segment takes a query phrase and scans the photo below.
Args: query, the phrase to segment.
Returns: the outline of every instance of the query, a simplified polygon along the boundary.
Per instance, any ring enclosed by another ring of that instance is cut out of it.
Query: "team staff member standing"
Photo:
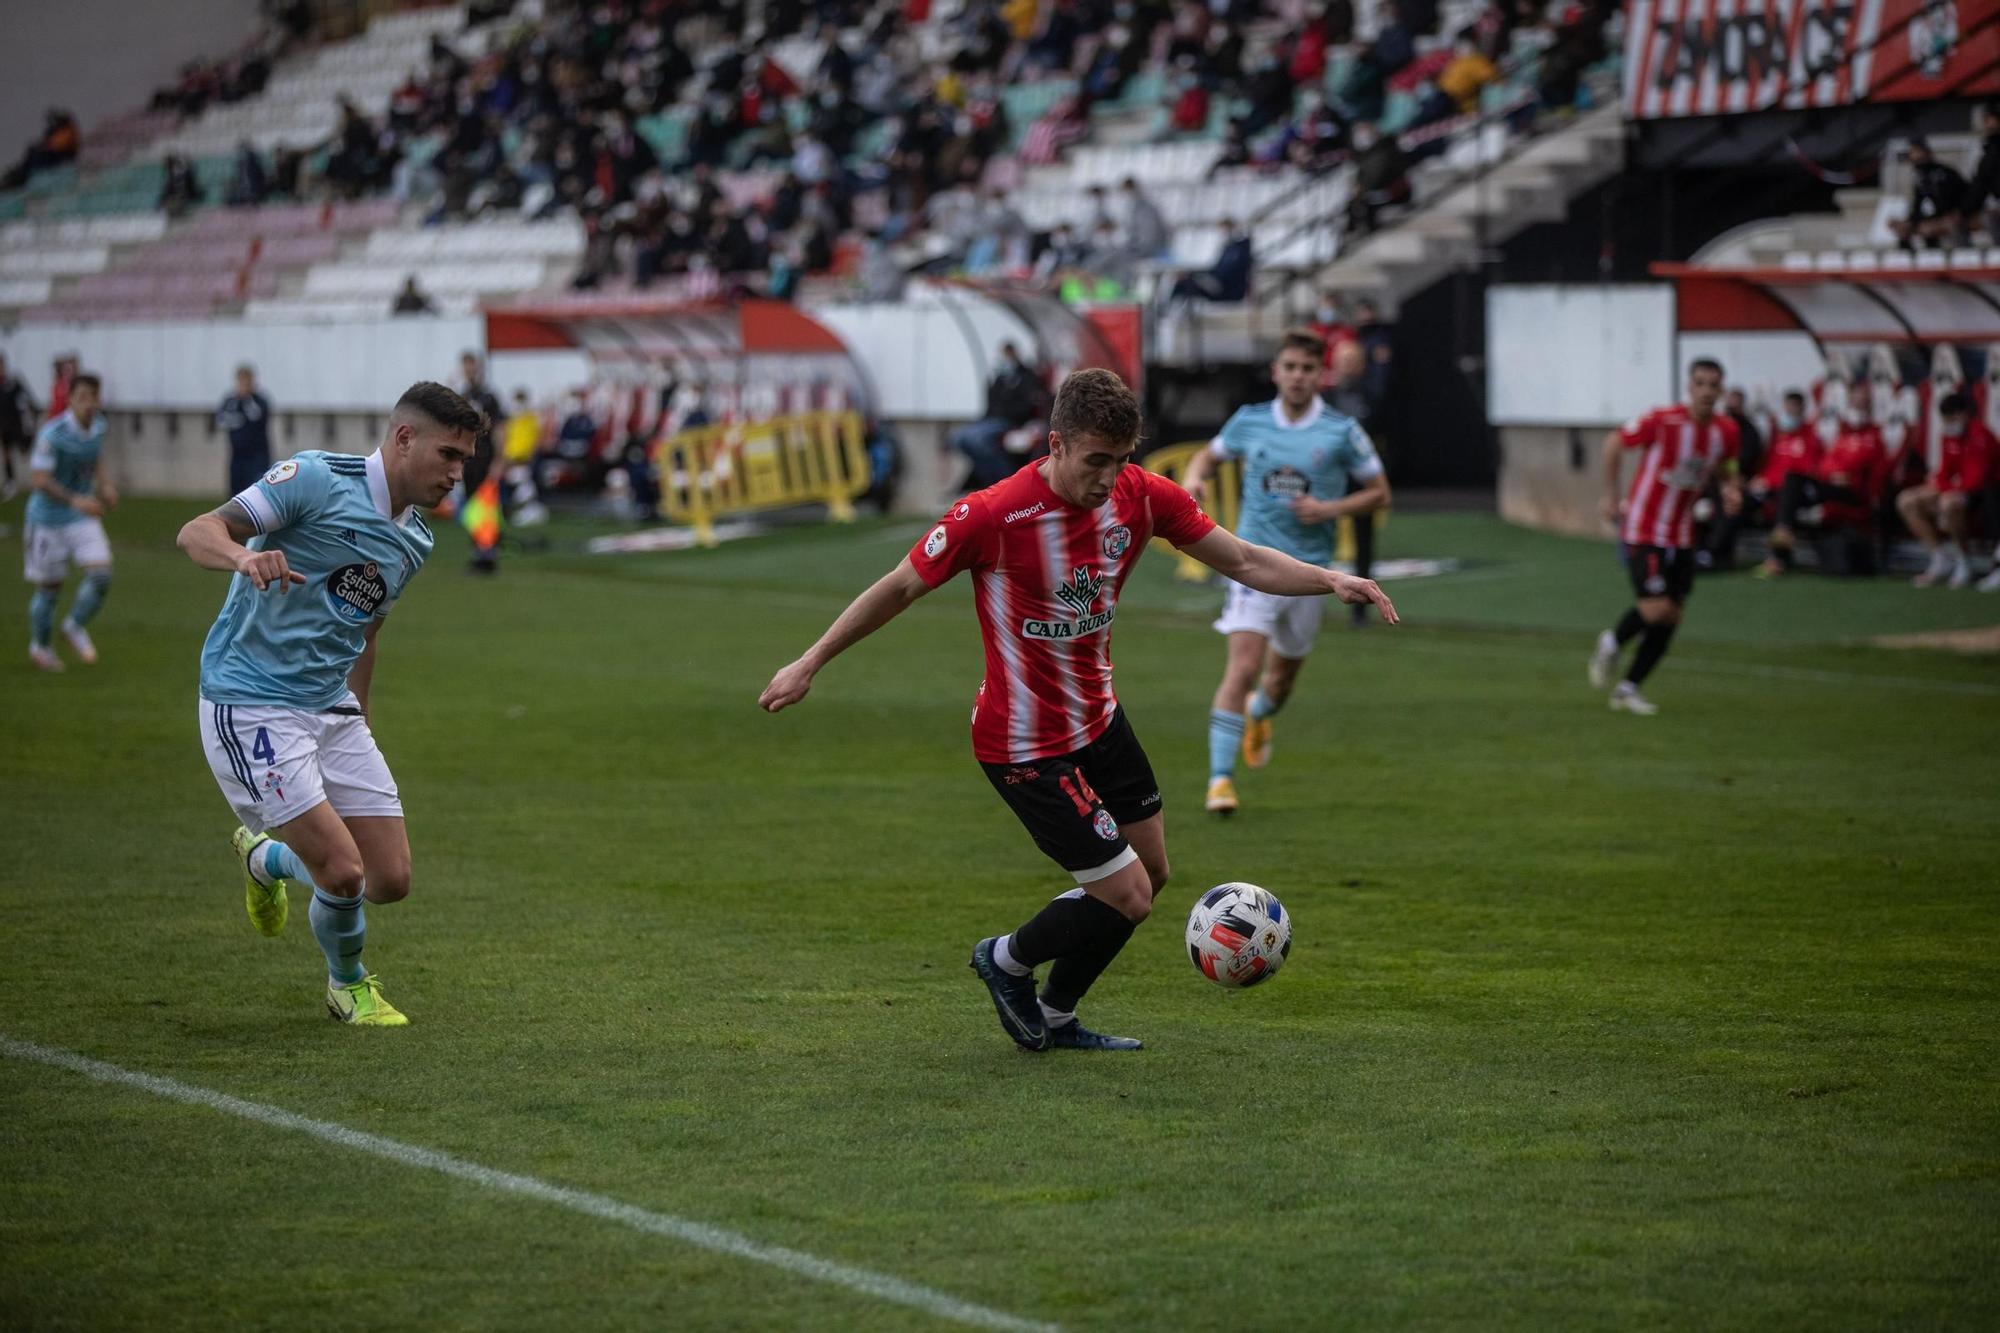
[[[253,485],[271,466],[269,427],[271,408],[269,400],[257,387],[254,367],[246,363],[236,368],[234,390],[222,400],[215,417],[216,426],[227,434],[230,447],[228,475],[228,493],[233,496]]]

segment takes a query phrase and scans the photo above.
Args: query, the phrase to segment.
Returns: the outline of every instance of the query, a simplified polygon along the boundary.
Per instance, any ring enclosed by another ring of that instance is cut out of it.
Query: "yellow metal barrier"
[[[871,475],[859,413],[813,412],[744,423],[700,427],[668,437],[656,444],[654,456],[661,480],[661,512],[670,521],[689,525],[702,546],[716,545],[715,521],[732,515],[813,503],[826,503],[833,522],[852,522],[855,517],[853,501],[867,490]]]
[[[1202,509],[1219,524],[1235,532],[1240,511],[1241,489],[1241,468],[1235,459],[1222,459],[1211,469]],[[1147,469],[1178,482],[1195,454],[1209,446],[1203,441],[1166,446],[1155,451],[1143,461]],[[1335,557],[1337,563],[1351,563],[1355,556],[1354,526],[1352,518],[1341,518],[1338,523]],[[1184,553],[1178,553],[1176,577],[1184,581],[1201,582],[1209,578],[1208,568]],[[1387,510],[1376,510],[1371,517],[1378,534],[1387,521]]]
[[[1234,531],[1238,521],[1241,489],[1241,468],[1235,459],[1222,459],[1210,470],[1202,506],[1203,510],[1220,525]],[[1208,447],[1207,441],[1168,445],[1151,453],[1143,462],[1147,469],[1177,482],[1181,481],[1188,465],[1198,452]],[[1176,578],[1190,582],[1203,582],[1210,576],[1209,568],[1184,553],[1177,553]]]

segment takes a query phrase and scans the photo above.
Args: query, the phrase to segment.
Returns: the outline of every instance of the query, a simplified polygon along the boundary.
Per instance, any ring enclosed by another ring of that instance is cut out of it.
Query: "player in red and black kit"
[[[1077,883],[1011,934],[979,941],[970,964],[989,988],[1004,1031],[1023,1048],[1138,1049],[1139,1041],[1093,1033],[1075,1021],[1076,1005],[1145,918],[1168,876],[1160,790],[1148,759],[1113,691],[1109,639],[1120,592],[1151,538],[1157,535],[1240,584],[1277,595],[1332,594],[1349,603],[1373,602],[1391,625],[1397,614],[1374,582],[1307,564],[1244,541],[1209,519],[1181,487],[1131,463],[1142,421],[1132,392],[1110,371],[1084,369],[1065,378],[1051,411],[1048,456],[952,507],[891,572],[857,597],[807,653],[775,674],[758,703],[774,713],[804,698],[816,674],[832,659],[961,571],[970,571],[987,663],[971,721],[974,752],[988,778],[1044,852],[1072,874]],[[1039,1000],[1033,973],[1051,963]]]
[[[1587,671],[1593,687],[1606,688],[1624,646],[1634,638],[1642,640],[1631,666],[1609,695],[1611,709],[1644,716],[1659,711],[1638,689],[1666,652],[1694,582],[1695,560],[1692,515],[1694,503],[1715,476],[1722,475],[1725,503],[1733,507],[1742,503],[1733,472],[1740,440],[1736,422],[1714,410],[1723,390],[1723,367],[1712,359],[1698,359],[1690,365],[1686,403],[1654,410],[1607,434],[1602,445],[1606,469],[1605,518],[1619,525],[1623,556],[1637,599],[1614,628],[1601,633]],[[1627,450],[1640,452],[1640,466],[1622,503],[1619,496],[1620,463]]]

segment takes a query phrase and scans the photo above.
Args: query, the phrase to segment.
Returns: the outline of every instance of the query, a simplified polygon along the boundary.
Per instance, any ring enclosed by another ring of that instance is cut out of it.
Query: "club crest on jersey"
[[[1115,561],[1120,558],[1130,546],[1132,534],[1127,526],[1120,524],[1112,527],[1106,532],[1103,541],[1103,549],[1106,559]]]
[[[1065,640],[1084,637],[1102,630],[1112,622],[1115,612],[1112,608],[1093,613],[1091,608],[1097,602],[1106,582],[1105,577],[1088,566],[1076,566],[1068,580],[1053,589],[1053,597],[1077,618],[1065,621],[1027,619],[1022,622],[1021,634],[1030,639]]]
[[[926,559],[933,559],[946,548],[947,540],[946,529],[940,524],[933,529],[926,538],[922,548]]]
[[[368,561],[342,567],[329,575],[326,586],[327,598],[335,613],[350,624],[365,624],[387,600],[389,589],[375,561]]]
[[[960,502],[950,512],[949,517],[954,520],[962,521],[969,517],[970,511],[969,502]]]
[[[1109,841],[1116,840],[1120,834],[1117,822],[1108,810],[1099,809],[1095,814],[1093,820],[1094,831],[1104,840]]]
[[[294,460],[286,460],[279,463],[268,471],[263,478],[266,483],[273,485],[281,484],[289,480],[297,474],[299,464]]]

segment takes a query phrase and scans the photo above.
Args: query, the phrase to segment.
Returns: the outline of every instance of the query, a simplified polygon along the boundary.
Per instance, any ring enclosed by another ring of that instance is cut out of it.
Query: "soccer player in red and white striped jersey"
[[[1140,435],[1140,410],[1128,387],[1111,371],[1083,370],[1066,377],[1050,413],[1049,456],[954,505],[893,570],[856,598],[806,654],[776,673],[758,703],[774,714],[804,698],[815,677],[832,659],[960,572],[970,571],[987,664],[972,718],[973,750],[988,778],[1043,851],[1070,872],[1077,883],[1011,934],[979,941],[971,965],[988,987],[1004,1030],[1023,1048],[1137,1049],[1137,1040],[1095,1034],[1075,1021],[1077,1003],[1147,915],[1168,874],[1159,784],[1113,689],[1109,641],[1121,591],[1152,536],[1159,536],[1240,584],[1277,595],[1332,594],[1349,603],[1373,602],[1392,625],[1396,611],[1374,582],[1308,564],[1242,540],[1209,519],[1181,486],[1130,464]],[[1052,963],[1038,999],[1034,973]]]
[[[1694,581],[1695,559],[1692,521],[1694,504],[1713,478],[1723,474],[1729,504],[1741,504],[1733,472],[1740,442],[1736,422],[1715,410],[1723,389],[1723,368],[1715,360],[1699,359],[1690,365],[1686,403],[1653,410],[1605,436],[1603,447],[1606,473],[1605,518],[1618,526],[1625,560],[1637,600],[1614,628],[1601,633],[1587,673],[1594,687],[1606,688],[1623,646],[1636,637],[1642,641],[1630,667],[1609,696],[1612,709],[1646,716],[1658,711],[1638,689],[1666,652]],[[1621,463],[1626,451],[1639,451],[1639,466],[1624,499],[1619,498]]]

